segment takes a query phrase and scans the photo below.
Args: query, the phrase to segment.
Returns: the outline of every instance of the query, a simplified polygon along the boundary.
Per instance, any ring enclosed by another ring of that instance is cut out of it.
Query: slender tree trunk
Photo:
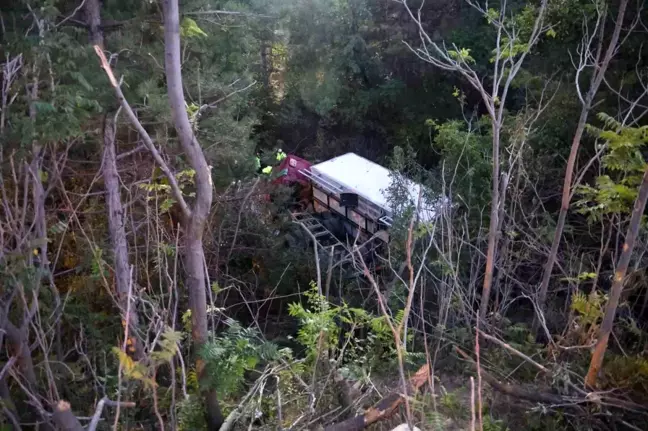
[[[44,151],[42,146],[36,139],[32,143],[32,160],[29,166],[29,175],[31,176],[34,224],[34,235],[38,245],[38,253],[40,261],[37,274],[39,284],[46,276],[54,300],[56,313],[54,313],[55,327],[54,337],[55,335],[54,349],[56,354],[57,360],[62,361],[63,357],[61,337],[61,320],[58,316],[62,313],[60,295],[53,281],[50,271],[50,263],[48,259],[47,224],[45,208],[45,202],[46,194],[43,184],[43,165]],[[34,65],[34,75],[30,95],[29,116],[32,123],[36,123],[37,112],[35,107],[35,103],[39,97],[39,91],[38,68]]]
[[[500,183],[499,179],[500,165],[499,148],[500,150],[500,124],[493,119],[492,127],[493,139],[492,137],[493,145],[492,189],[492,198],[489,229],[487,255],[486,265],[480,306],[479,319],[485,322],[493,279],[495,257],[495,252],[499,236],[498,232],[499,222],[498,222],[500,207]]]
[[[54,283],[53,277],[50,270],[50,263],[48,257],[47,226],[45,207],[46,192],[43,186],[43,149],[38,143],[34,142],[32,146],[32,161],[29,167],[32,183],[32,196],[34,211],[34,230],[35,236],[38,241],[39,263],[38,278],[39,282],[46,278],[54,300],[55,310],[53,317],[55,329],[54,332],[54,350],[58,361],[63,361],[63,353],[61,335],[61,323],[62,305],[59,292]],[[32,120],[35,121],[35,112]]]
[[[591,80],[590,87],[585,97],[581,113],[573,139],[564,179],[560,211],[549,256],[546,263],[538,293],[538,303],[540,310],[544,311],[549,283],[562,237],[571,199],[571,191],[573,174],[581,140],[591,108],[599,87],[602,82],[610,62],[616,51],[627,6],[628,0],[621,0],[613,33],[603,59],[599,65],[600,49],[596,57],[594,73]],[[536,315],[534,322],[534,330],[537,330],[539,321]],[[601,31],[600,38],[604,37]],[[599,41],[600,47],[603,41]]]
[[[36,281],[39,287],[45,274],[49,279],[49,286],[53,296],[56,310],[54,314],[55,323],[54,346],[57,358],[62,361],[61,328],[61,322],[59,316],[61,312],[61,303],[60,296],[51,276],[48,257],[47,236],[47,225],[45,209],[45,190],[43,186],[42,172],[43,147],[35,138],[32,142],[32,161],[28,167],[28,173],[31,177],[34,218],[34,236],[38,243],[39,258],[40,258]],[[4,328],[7,332],[11,353],[18,358],[18,365],[26,381],[28,387],[33,393],[37,393],[37,381],[29,341],[29,334],[30,322],[27,322],[16,328],[6,317]],[[30,95],[29,114],[31,123],[36,123],[37,113],[35,103],[39,97],[39,88],[38,67],[34,65],[34,73]],[[43,418],[42,430],[48,431],[52,429],[48,416]]]
[[[86,20],[86,24],[88,27],[89,37],[91,44],[100,46],[103,50],[104,46],[104,39],[101,27],[101,6],[98,0],[85,0],[84,7],[84,12]]]
[[[28,330],[31,322],[24,322],[19,328],[13,324],[5,313],[4,309],[0,308],[0,330],[4,331],[5,342],[11,355],[16,357],[16,361],[15,365],[19,371],[20,376],[23,378],[23,384],[34,394],[38,393],[38,383],[29,343]],[[53,429],[49,422],[50,418],[46,414],[41,414],[43,422],[40,428],[44,431],[49,431]]]
[[[262,81],[264,89],[268,95],[270,92],[270,77],[272,70],[271,60],[270,59],[272,50],[272,46],[270,42],[263,42],[260,49],[261,69]]]
[[[541,283],[538,294],[538,303],[541,309],[544,309],[544,305],[547,297],[548,287],[552,272],[555,263],[565,224],[571,198],[571,187],[576,158],[591,106],[590,100],[586,100],[586,102],[582,109],[581,113],[573,139],[564,177],[561,206],[558,218],[550,252],[545,266]],[[534,332],[536,331],[540,321],[536,316],[534,320]]]
[[[102,171],[106,192],[106,199],[108,214],[109,230],[111,239],[114,263],[116,294],[119,306],[129,326],[127,345],[129,346],[128,353],[137,359],[141,358],[143,351],[141,338],[138,334],[139,326],[139,317],[134,306],[128,307],[130,286],[132,282],[129,264],[129,252],[125,226],[126,222],[125,211],[121,201],[120,189],[121,189],[117,167],[115,145],[115,121],[106,115],[103,134],[103,141],[104,145]],[[129,314],[125,315],[129,309]]]
[[[635,202],[630,222],[623,247],[618,262],[604,317],[599,331],[598,340],[591,358],[591,362],[585,382],[588,387],[595,388],[597,377],[602,365],[605,352],[607,348],[609,338],[612,331],[617,308],[624,285],[624,281],[632,255],[639,229],[641,220],[648,198],[648,166],[644,173],[638,196]]]
[[[165,68],[169,101],[173,120],[181,146],[195,172],[196,195],[193,207],[189,214],[184,217],[185,239],[185,269],[187,273],[187,285],[192,313],[192,338],[198,351],[208,340],[207,298],[206,293],[207,285],[204,266],[203,231],[212,205],[212,182],[210,170],[201,147],[194,134],[186,111],[182,84],[180,44],[179,9],[177,0],[163,0],[164,22]],[[203,387],[207,412],[209,429],[218,430],[224,421],[214,389]],[[202,384],[207,376],[203,361],[197,360],[196,365],[199,380]]]
[[[9,321],[7,316],[4,315],[2,327],[5,332],[8,346],[12,356],[17,357],[16,364],[25,380],[27,387],[36,393],[35,390],[37,387],[37,380],[26,331],[22,328],[18,328]]]
[[[138,335],[139,317],[134,307],[128,307],[128,294],[130,285],[132,281],[129,265],[129,252],[125,224],[125,211],[121,200],[119,176],[117,166],[115,143],[116,123],[106,114],[103,127],[103,150],[102,171],[106,192],[106,199],[109,229],[113,256],[115,276],[115,286],[117,301],[123,316],[123,322],[129,324],[128,353],[137,359],[141,357],[143,350],[141,339]],[[100,26],[101,22],[101,6],[99,0],[85,0],[84,11],[89,31],[89,37],[91,44],[104,48],[104,37]],[[132,310],[129,315],[125,315],[128,309]]]

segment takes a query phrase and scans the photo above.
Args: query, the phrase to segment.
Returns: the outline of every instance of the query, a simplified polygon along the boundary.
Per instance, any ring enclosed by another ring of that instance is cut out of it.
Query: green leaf
[[[89,91],[93,91],[94,89],[86,79],[81,72],[71,72],[71,76],[86,90]]]
[[[151,353],[151,357],[154,361],[162,363],[170,362],[178,351],[178,344],[183,339],[183,334],[168,327],[162,335],[161,339],[158,343],[160,350]]]
[[[254,369],[256,366],[258,362],[258,358],[254,356],[251,356],[246,359],[246,367],[249,369]]]
[[[181,319],[185,329],[187,332],[191,332],[192,326],[192,314],[191,309],[188,309],[182,314]]]
[[[212,292],[216,295],[220,292],[222,291],[222,289],[217,281],[215,281],[211,283],[211,288]]]
[[[190,38],[197,37],[206,37],[208,36],[197,24],[193,19],[186,17],[182,20],[180,27],[180,33],[182,37]]]
[[[474,58],[470,55],[470,49],[464,48],[460,48],[458,51],[454,50],[448,50],[448,54],[451,58],[460,62],[469,63],[475,63],[475,62]]]
[[[166,198],[160,205],[160,213],[163,214],[169,211],[176,202],[173,198]]]
[[[34,101],[33,104],[35,108],[38,113],[51,113],[56,111],[56,109],[51,103],[40,101]]]

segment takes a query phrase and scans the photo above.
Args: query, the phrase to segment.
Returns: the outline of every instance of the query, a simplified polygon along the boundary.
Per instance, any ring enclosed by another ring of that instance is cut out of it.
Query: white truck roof
[[[388,189],[395,180],[393,172],[386,168],[353,153],[347,153],[318,164],[311,166],[311,172],[323,177],[330,182],[342,188],[344,192],[355,193],[385,210],[391,217],[392,209],[388,199],[389,194]],[[426,222],[431,221],[435,215],[432,205],[422,197],[418,214],[421,221]],[[407,187],[409,191],[409,199],[412,205],[417,205],[422,185],[406,179]]]

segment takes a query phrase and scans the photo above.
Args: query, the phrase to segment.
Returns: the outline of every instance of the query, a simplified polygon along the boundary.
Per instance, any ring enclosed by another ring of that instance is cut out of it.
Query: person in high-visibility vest
[[[277,152],[276,156],[276,160],[280,162],[281,161],[287,157],[286,153],[283,152],[282,149],[278,149]]]
[[[261,169],[261,160],[258,152],[255,157],[255,168],[258,173]]]

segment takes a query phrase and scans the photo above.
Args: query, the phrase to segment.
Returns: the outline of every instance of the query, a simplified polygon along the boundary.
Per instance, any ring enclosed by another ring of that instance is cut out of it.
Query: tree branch
[[[112,407],[119,405],[121,407],[135,407],[135,402],[118,402],[109,400],[105,395],[97,404],[94,414],[88,427],[86,431],[95,431],[96,428],[100,420],[103,409],[105,405]]]
[[[216,108],[218,104],[233,96],[238,93],[242,92],[254,86],[257,82],[256,80],[251,83],[245,87],[234,91],[220,98],[215,101],[208,104],[203,104],[199,109],[195,116],[196,119],[200,117],[205,110]]]
[[[70,404],[66,401],[61,400],[54,406],[54,412],[52,418],[54,422],[58,428],[64,431],[84,431],[84,429],[74,414],[72,413]]]
[[[386,396],[363,414],[351,418],[342,422],[325,427],[325,431],[359,431],[377,422],[388,418],[392,416],[403,402],[406,397],[417,391],[428,381],[430,374],[430,369],[428,365],[423,365],[409,380],[410,389],[408,394],[392,393]]]
[[[482,369],[481,371],[482,378],[494,388],[501,392],[514,397],[536,402],[554,404],[560,404],[565,403],[566,400],[562,397],[557,395],[537,391],[531,391],[519,386],[500,382],[497,378]],[[476,366],[476,362],[465,352],[455,345],[455,350],[465,359]]]
[[[111,85],[121,106],[125,111],[128,118],[140,135],[145,145],[169,181],[173,196],[180,206],[185,217],[191,217],[191,211],[184,198],[175,177],[155,146],[149,134],[144,128],[127,101],[117,81],[102,49],[98,45],[94,45],[94,49],[101,62],[101,65],[108,77]]]
[[[548,369],[531,358],[503,341],[495,337],[485,333],[478,329],[479,334],[486,339],[494,342],[507,350],[523,359],[545,373],[550,374],[550,370]]]

